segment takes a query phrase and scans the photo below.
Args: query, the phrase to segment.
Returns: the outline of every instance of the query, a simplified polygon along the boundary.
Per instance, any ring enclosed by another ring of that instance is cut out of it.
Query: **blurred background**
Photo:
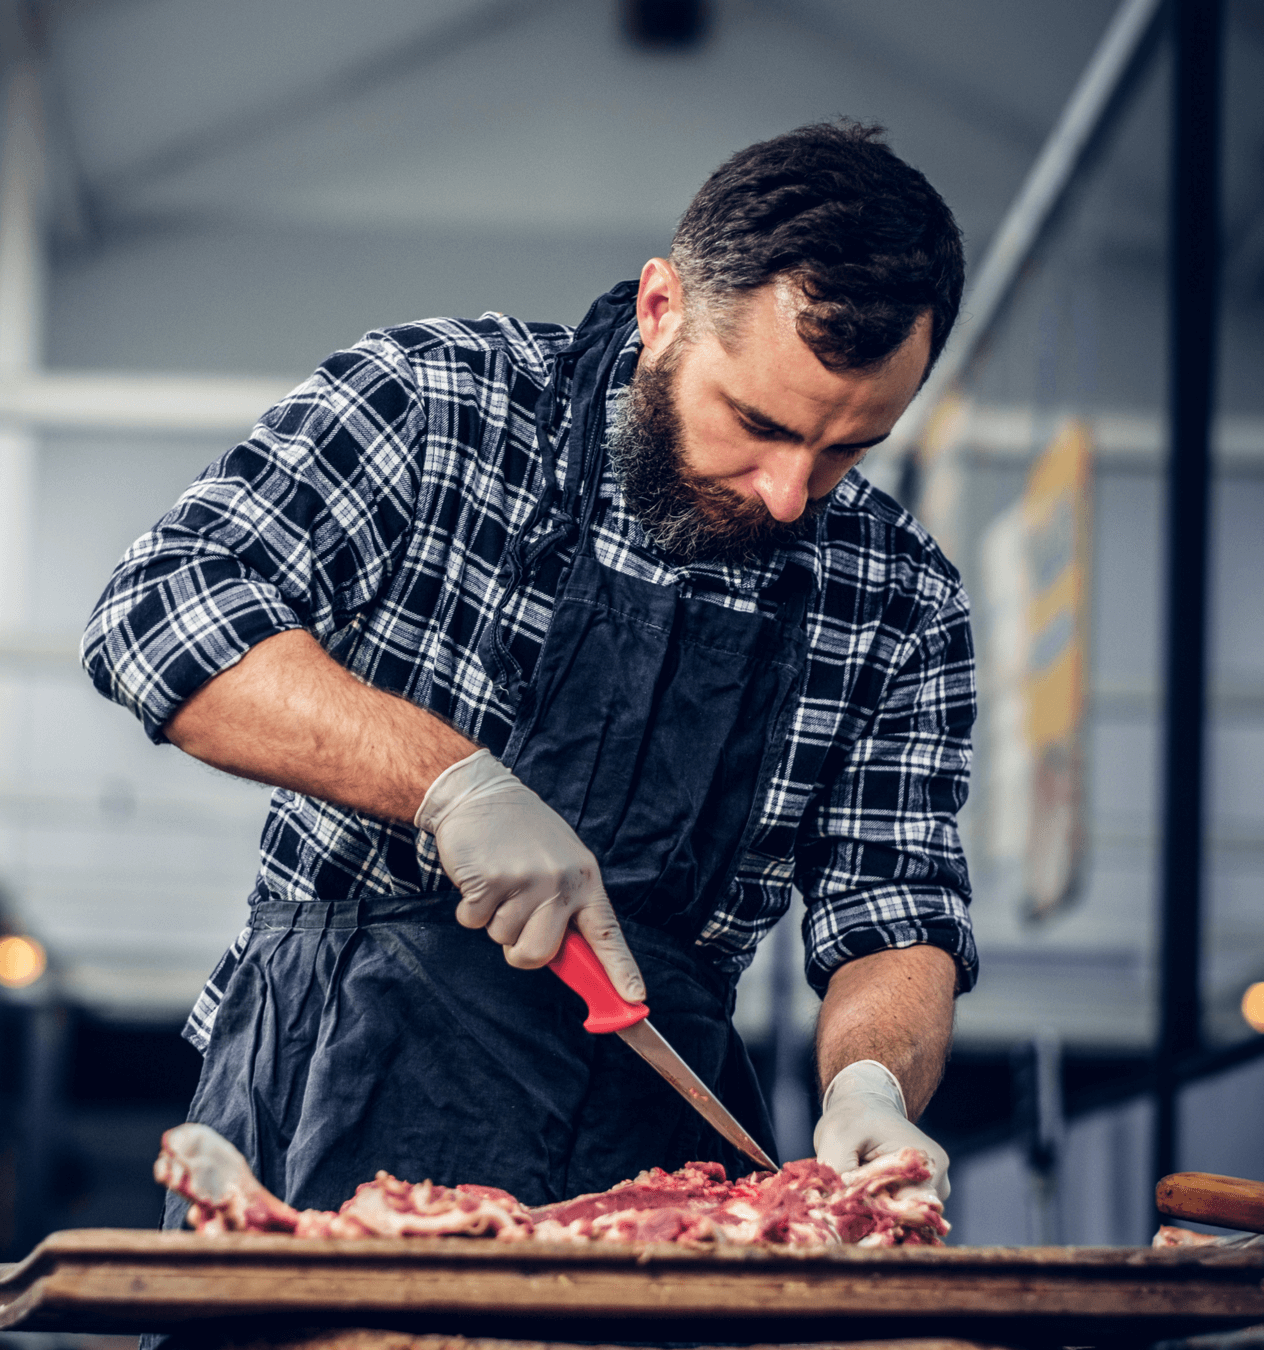
[[[200,1062],[178,1031],[206,975],[242,926],[268,794],[150,744],[129,714],[96,696],[76,662],[79,633],[117,558],[198,473],[329,352],[384,324],[490,310],[576,323],[592,297],[667,249],[676,218],[707,174],[738,147],[840,113],[885,124],[895,150],[926,173],[958,214],[972,270],[964,321],[935,379],[863,471],[925,520],[964,575],[974,603],[981,690],[975,775],[964,819],[983,974],[960,1006],[953,1059],[925,1122],[955,1157],[949,1214],[961,1243],[1147,1243],[1155,1174],[1179,1167],[1263,1178],[1264,1171],[1264,435],[1264,0],[1162,5],[1154,0],[623,0],[2,0],[0,170],[0,1259],[14,1259],[54,1227],[157,1224],[161,1198],[148,1175],[162,1129],[181,1120]],[[740,989],[739,1020],[772,1097],[783,1154],[810,1152],[812,996],[794,913],[765,944]]]

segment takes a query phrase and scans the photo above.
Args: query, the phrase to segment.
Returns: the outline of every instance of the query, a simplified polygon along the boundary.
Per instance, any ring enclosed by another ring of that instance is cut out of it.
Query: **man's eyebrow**
[[[794,444],[802,444],[805,438],[799,433],[785,427],[757,409],[741,400],[726,394],[724,396],[731,406],[745,419],[765,429]],[[888,438],[889,432],[862,442],[838,443],[829,449],[860,451],[870,449]]]
[[[804,439],[802,435],[783,426],[772,418],[745,402],[729,395],[725,396],[730,405],[746,419],[769,431],[773,432],[792,443],[801,444]]]

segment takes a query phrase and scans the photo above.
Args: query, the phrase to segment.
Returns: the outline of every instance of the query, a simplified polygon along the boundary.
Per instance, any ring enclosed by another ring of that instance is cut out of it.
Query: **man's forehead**
[[[718,331],[693,334],[688,362],[700,389],[707,388],[738,416],[785,441],[812,445],[827,442],[863,450],[884,438],[915,393],[924,374],[930,347],[928,316],[885,360],[865,369],[839,369],[822,361],[799,333],[796,322],[802,310],[801,294],[792,283],[778,287],[771,285],[747,297],[739,341],[726,343]]]
[[[741,357],[751,343],[760,355],[769,355],[776,350],[808,354],[824,369],[869,375],[881,373],[912,340],[925,339],[925,361],[929,363],[932,311],[928,308],[918,315],[905,338],[887,355],[866,366],[839,365],[825,360],[804,340],[799,324],[800,317],[813,303],[804,288],[804,277],[794,273],[782,273],[763,285],[714,300],[700,307],[705,331],[711,332],[729,357]]]
[[[801,279],[783,273],[774,279],[767,288],[770,297],[772,308],[778,322],[795,326],[799,315],[809,302],[804,290]]]
[[[797,319],[808,302],[800,284],[791,276],[783,275],[761,286],[705,300],[696,310],[705,331],[711,331],[729,356],[738,356],[750,339],[767,341],[773,332],[779,331],[788,336],[798,336]]]

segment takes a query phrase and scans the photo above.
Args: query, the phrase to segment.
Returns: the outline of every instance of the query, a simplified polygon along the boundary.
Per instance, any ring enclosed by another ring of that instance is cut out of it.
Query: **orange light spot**
[[[1254,1031],[1264,1034],[1264,982],[1257,982],[1248,987],[1243,996],[1241,1004],[1241,1010],[1244,1018]]]
[[[19,988],[27,986],[37,981],[47,968],[47,957],[42,945],[32,937],[10,935],[0,939],[0,985],[10,988]]]
[[[42,945],[32,937],[12,935],[0,938],[0,987],[19,988],[32,984],[40,978],[47,966],[47,957]]]

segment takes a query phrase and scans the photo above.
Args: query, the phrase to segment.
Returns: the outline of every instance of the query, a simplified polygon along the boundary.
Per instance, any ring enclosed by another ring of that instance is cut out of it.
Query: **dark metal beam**
[[[56,1153],[63,1127],[64,1095],[69,1025],[67,1009],[56,1002],[39,1002],[25,1009],[25,1055],[22,1102],[19,1109],[20,1147],[16,1184],[14,1250],[22,1254],[30,1250],[57,1225],[53,1207],[56,1186],[54,1172]]]
[[[1143,1098],[1153,1098],[1156,1091],[1156,1075],[1152,1060],[1148,1065],[1103,1084],[1093,1090],[1078,1094],[1067,1102],[1066,1118],[1068,1122],[1124,1106]],[[1174,1077],[1181,1087],[1225,1074],[1264,1058],[1264,1037],[1257,1037],[1214,1050],[1204,1050],[1176,1062]],[[1019,1098],[1018,1107],[1007,1120],[952,1140],[952,1158],[957,1161],[1029,1138],[1031,1116],[1021,1101],[1021,1084],[1016,1094]],[[1020,1060],[1027,1048],[1021,1046],[1014,1056]]]
[[[817,43],[829,43],[842,57],[859,63],[888,87],[895,86],[916,91],[951,111],[952,115],[988,137],[1004,140],[1022,154],[1035,158],[1048,130],[1045,120],[1025,105],[1019,108],[992,93],[992,82],[986,78],[959,78],[942,59],[921,55],[904,39],[883,40],[867,28],[859,32],[854,19],[855,6],[808,4],[801,0],[779,0],[775,11],[778,17],[791,23]],[[975,53],[975,73],[980,70]]]
[[[938,405],[963,379],[976,352],[988,336],[1030,260],[1066,202],[1069,191],[1121,113],[1149,66],[1156,38],[1162,27],[1163,0],[1122,0],[1069,99],[988,246],[986,254],[972,274],[957,323],[936,366],[886,442],[887,455],[915,449]]]
[[[1214,398],[1220,235],[1219,187],[1222,0],[1172,0],[1173,79],[1170,182],[1169,287],[1169,454],[1167,525],[1167,603],[1159,1034],[1156,1056],[1155,1176],[1165,1175],[1178,1167],[1176,1062],[1200,1049],[1202,1043],[1200,994],[1209,515],[1211,472],[1210,437]]]

